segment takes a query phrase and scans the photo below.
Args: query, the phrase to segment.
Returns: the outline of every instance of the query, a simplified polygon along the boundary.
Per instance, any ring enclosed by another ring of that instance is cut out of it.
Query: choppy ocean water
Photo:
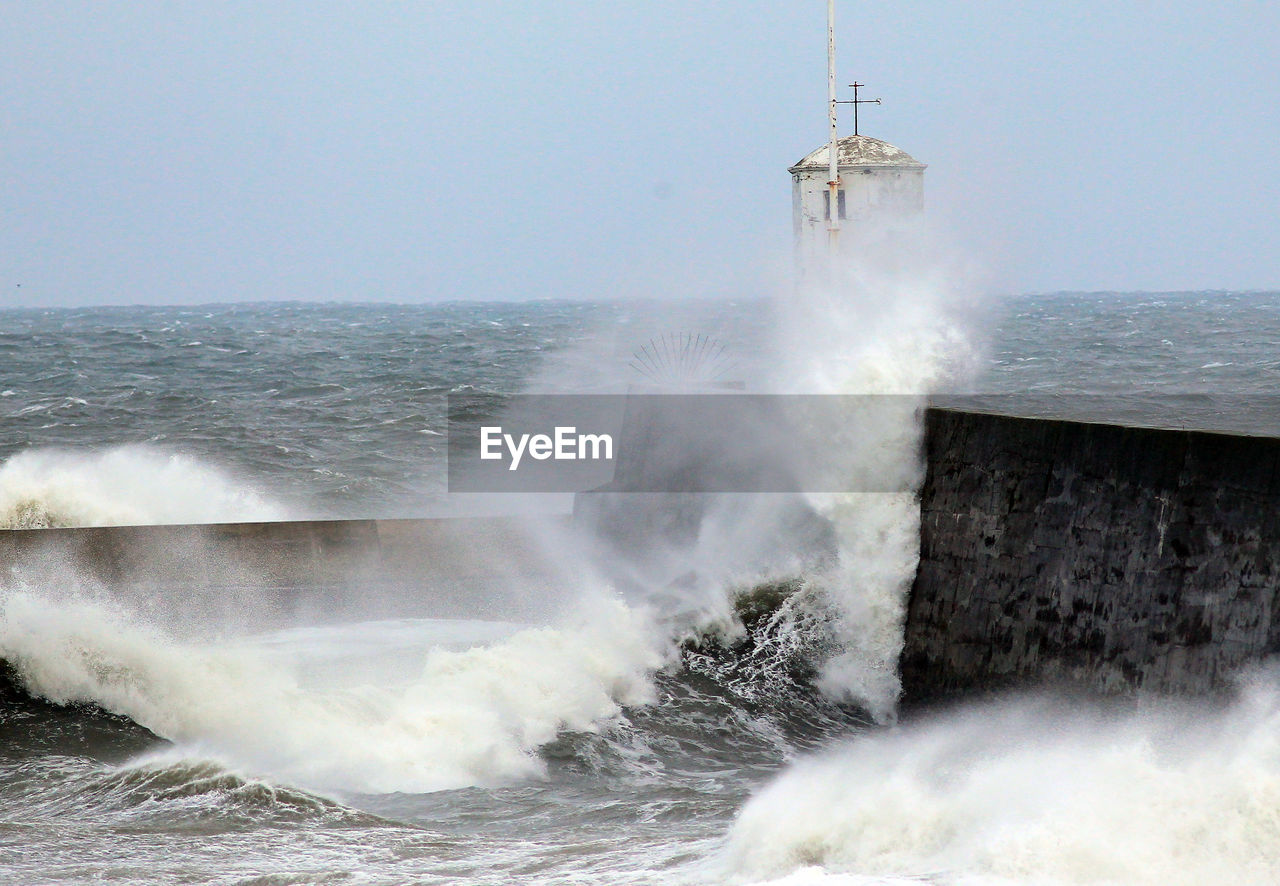
[[[876,586],[871,578],[910,565],[911,501],[859,502],[849,531],[876,538],[876,560],[854,543],[843,571],[816,577],[774,618],[751,622],[738,583],[711,588],[678,619],[585,573],[547,623],[409,619],[292,626],[254,634],[172,623],[130,611],[91,588],[11,582],[0,599],[0,656],[15,666],[0,687],[0,869],[9,882],[413,883],[1102,882],[1273,882],[1280,869],[1280,692],[1265,678],[1229,710],[1131,712],[1064,709],[1046,698],[984,703],[898,725],[877,708],[902,576]],[[685,331],[715,337],[748,383],[769,376],[781,347],[814,351],[807,378],[848,360],[860,379],[915,377],[931,345],[904,333],[913,347],[843,349],[822,318],[777,342],[787,303],[376,306],[295,304],[0,312],[0,521],[10,526],[448,514],[442,469],[449,393],[617,392],[636,380],[632,352],[656,337]],[[999,396],[998,409],[1267,433],[1273,421],[1268,399],[1280,364],[1280,293],[1179,293],[1022,296],[965,309],[966,373],[951,389]],[[741,660],[701,652],[738,630],[753,638]],[[857,620],[866,609],[890,611],[884,624]],[[423,595],[448,594],[424,579]]]
[[[639,379],[631,353],[662,334],[701,333],[723,344],[740,374],[751,379],[771,357],[766,342],[781,306],[767,303],[596,304],[560,303],[415,306],[274,304],[189,308],[110,308],[4,312],[0,336],[0,461],[52,452],[94,460],[122,447],[136,447],[137,471],[149,471],[146,454],[174,456],[225,469],[297,514],[345,517],[423,513],[443,491],[447,394],[469,390],[503,393],[543,390],[573,393],[616,391]],[[1165,425],[1193,424],[1259,434],[1279,429],[1266,410],[1247,408],[1274,395],[1280,374],[1280,293],[1048,294],[992,301],[968,317],[981,363],[960,388],[1004,397],[997,407],[1039,413],[1096,414]],[[1194,398],[1215,395],[1226,401],[1218,414],[1197,412]]]

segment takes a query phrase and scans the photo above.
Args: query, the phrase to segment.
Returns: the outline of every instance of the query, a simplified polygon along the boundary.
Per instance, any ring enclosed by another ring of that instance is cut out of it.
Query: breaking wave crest
[[[594,603],[576,621],[560,627],[529,628],[492,643],[458,651],[436,648],[411,649],[404,663],[405,680],[396,685],[363,681],[358,671],[339,681],[331,667],[317,677],[304,662],[244,643],[181,643],[114,609],[89,601],[57,601],[18,589],[0,600],[0,658],[9,661],[22,685],[34,695],[61,704],[85,702],[124,716],[174,744],[184,754],[221,761],[242,771],[263,773],[312,789],[369,792],[420,792],[497,783],[541,774],[543,763],[535,751],[565,731],[591,732],[619,715],[622,706],[652,699],[651,673],[662,664],[661,649],[644,613],[610,599]]]
[[[314,794],[245,775],[213,760],[187,758],[171,750],[158,750],[119,766],[105,767],[85,758],[57,757],[46,759],[43,777],[12,787],[11,803],[24,809],[28,815],[35,811],[50,818],[71,819],[85,815],[190,821],[224,829],[269,821],[277,823],[322,821],[349,825],[376,821],[376,817]]]
[[[54,449],[32,449],[18,453],[0,465],[0,529],[284,520],[287,514],[261,492],[231,477],[228,473],[185,455],[171,454],[140,445],[129,445],[98,452],[82,452]]]

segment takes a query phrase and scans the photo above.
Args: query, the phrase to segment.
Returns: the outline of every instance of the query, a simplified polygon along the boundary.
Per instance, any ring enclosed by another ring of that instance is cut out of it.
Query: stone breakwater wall
[[[1280,440],[1203,432],[1162,430],[929,409],[925,415],[927,476],[922,491],[921,559],[909,600],[902,669],[906,698],[922,699],[965,690],[1059,683],[1107,692],[1145,690],[1198,693],[1222,690],[1242,668],[1280,651]]]
[[[233,612],[238,600],[254,603],[254,617],[273,613],[284,620],[300,611],[323,618],[349,612],[366,618],[424,615],[444,617],[507,618],[529,615],[542,587],[562,582],[562,571],[549,552],[548,537],[568,529],[568,518],[537,517],[305,521],[12,530],[0,532],[0,580],[8,584],[90,583],[145,604],[161,595],[174,605],[185,599]],[[276,604],[264,611],[263,601]]]
[[[1145,690],[1202,693],[1222,690],[1242,668],[1280,651],[1280,439],[1039,419],[934,408],[927,410],[920,563],[909,598],[901,667],[906,698],[921,700],[962,691],[1057,683],[1110,692]],[[510,619],[533,617],[575,583],[572,570],[549,553],[576,543],[570,517],[321,521],[0,531],[0,582],[93,580],[145,607],[162,595],[167,609],[179,598],[232,615],[250,600],[254,620],[272,617],[261,601],[274,600],[282,624],[295,617],[416,615]]]

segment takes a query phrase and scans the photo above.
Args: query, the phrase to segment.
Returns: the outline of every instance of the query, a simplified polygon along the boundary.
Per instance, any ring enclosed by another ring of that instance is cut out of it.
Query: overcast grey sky
[[[825,4],[820,0],[761,2],[485,2],[48,2],[0,0],[0,103],[5,127],[0,145],[0,305],[171,303],[283,299],[427,300],[761,292],[790,249],[789,165],[825,139]],[[1257,2],[841,2],[837,4],[841,83],[859,79],[885,104],[865,110],[862,132],[886,139],[928,163],[926,190],[931,218],[973,254],[998,290],[1280,288],[1280,250],[1276,246],[1280,4]]]

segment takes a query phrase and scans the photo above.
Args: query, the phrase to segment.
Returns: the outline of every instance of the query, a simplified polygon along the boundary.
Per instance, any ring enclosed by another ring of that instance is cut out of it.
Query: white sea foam
[[[837,875],[910,877],[945,883],[1119,883],[1132,884],[1273,883],[1280,880],[1280,684],[1274,675],[1257,679],[1237,703],[1225,710],[1162,708],[1117,714],[1082,705],[1032,699],[975,706],[908,727],[866,735],[828,754],[796,764],[747,804],[732,831],[727,857],[739,881],[788,876],[819,883]]]
[[[275,520],[286,518],[286,512],[260,491],[221,470],[186,455],[168,453],[138,444],[91,452],[55,449],[31,449],[18,453],[0,465],[0,529]]]
[[[645,615],[611,599],[587,605],[573,622],[560,627],[529,628],[462,651],[440,647],[438,622],[425,632],[425,644],[406,644],[401,632],[397,648],[380,651],[399,656],[401,681],[388,680],[385,660],[375,671],[323,666],[323,645],[303,643],[304,655],[293,655],[279,637],[231,644],[181,643],[107,605],[18,589],[0,597],[0,658],[11,662],[32,692],[56,702],[88,701],[127,717],[175,743],[178,756],[210,757],[247,772],[265,774],[306,787],[367,792],[416,792],[498,783],[539,774],[542,764],[533,752],[563,730],[591,730],[619,713],[621,704],[649,701],[651,671],[662,663],[661,649]],[[325,642],[340,658],[351,652],[331,630]],[[367,632],[355,631],[355,653],[367,652]],[[464,634],[474,639],[475,625],[465,625]]]
[[[918,884],[922,881],[918,878],[876,877],[842,873],[833,873],[816,866],[810,866],[799,869],[779,878],[751,883],[750,886],[898,886],[898,884]]]

